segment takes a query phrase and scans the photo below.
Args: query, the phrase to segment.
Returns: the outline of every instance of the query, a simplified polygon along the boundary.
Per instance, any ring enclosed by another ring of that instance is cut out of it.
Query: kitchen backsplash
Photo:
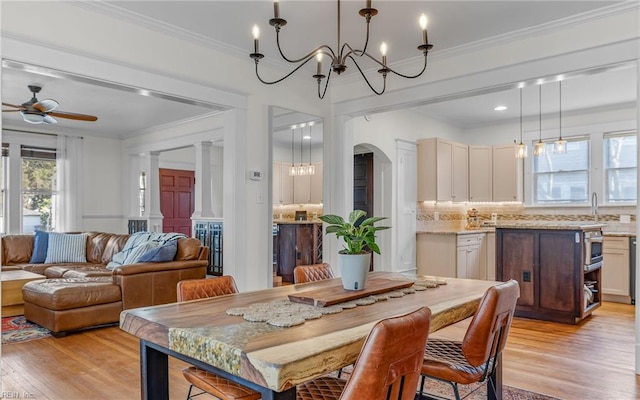
[[[468,209],[476,208],[481,221],[491,220],[491,214],[496,212],[498,221],[585,221],[602,223],[606,224],[605,231],[618,232],[636,232],[636,209],[632,206],[600,206],[596,217],[592,215],[590,207],[565,207],[559,208],[525,207],[520,203],[497,203],[435,204],[431,202],[417,202],[417,219],[418,227],[426,227],[464,226],[464,222]],[[620,222],[624,217],[629,217],[629,223]]]
[[[294,220],[296,211],[307,211],[307,219],[310,220],[319,215],[322,215],[323,208],[321,204],[305,204],[301,205],[297,204],[293,204],[289,205],[277,205],[273,207],[273,220]]]

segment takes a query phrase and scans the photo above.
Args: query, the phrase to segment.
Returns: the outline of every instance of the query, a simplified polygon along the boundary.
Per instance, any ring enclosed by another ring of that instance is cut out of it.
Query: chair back
[[[322,280],[330,279],[334,277],[333,272],[331,266],[327,263],[320,264],[304,265],[297,266],[294,270],[294,284],[303,283]]]
[[[208,298],[222,295],[238,293],[238,291],[234,280],[232,276],[219,276],[221,277],[199,279],[195,279],[179,281],[177,285],[177,301],[185,301],[197,299]]]
[[[507,282],[490,288],[486,291],[468,328],[462,343],[462,351],[469,364],[476,367],[495,359],[504,349],[520,292],[518,283],[514,279]]]
[[[431,310],[423,307],[408,314],[379,321],[373,328],[368,336],[341,395],[340,400],[379,400],[390,399],[405,400],[414,399],[419,378],[430,324]]]

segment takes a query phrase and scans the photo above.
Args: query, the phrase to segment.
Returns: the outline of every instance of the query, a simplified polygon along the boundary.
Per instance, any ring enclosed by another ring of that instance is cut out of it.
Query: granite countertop
[[[616,237],[634,237],[636,236],[636,232],[630,232],[632,231],[625,232],[619,231],[621,232],[610,231],[608,231],[603,232],[604,237],[605,236]]]
[[[511,222],[498,222],[495,228],[504,229],[537,229],[560,230],[585,230],[601,228],[605,227],[607,225],[590,222],[580,221],[513,221]]]
[[[417,230],[417,234],[444,234],[442,235],[452,234],[463,235],[467,234],[490,233],[496,232],[494,227],[482,227],[475,229],[467,229],[455,227],[448,228],[446,227],[435,227],[433,228],[425,228]]]
[[[301,220],[285,219],[274,219],[273,222],[275,224],[322,224],[322,221],[318,219]]]

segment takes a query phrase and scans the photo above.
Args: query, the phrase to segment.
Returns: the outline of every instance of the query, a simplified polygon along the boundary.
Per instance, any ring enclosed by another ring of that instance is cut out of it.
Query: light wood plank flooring
[[[510,385],[564,399],[602,399],[631,400],[640,398],[640,377],[634,374],[634,306],[605,303],[593,316],[576,326],[521,319],[514,320],[504,358],[504,383]],[[2,346],[1,352],[2,374],[2,391],[5,398],[11,395],[45,400],[124,399],[140,399],[139,366],[139,349],[137,339],[113,326],[70,335],[59,339],[51,338]],[[185,399],[188,386],[181,373],[185,363],[170,359],[171,399]],[[455,337],[464,334],[466,321],[434,334],[443,337]]]

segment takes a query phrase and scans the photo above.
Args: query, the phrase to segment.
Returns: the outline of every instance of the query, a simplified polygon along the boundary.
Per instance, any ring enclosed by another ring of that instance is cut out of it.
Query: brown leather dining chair
[[[322,280],[330,279],[334,278],[333,272],[331,266],[327,263],[319,263],[321,264],[303,265],[297,266],[294,270],[294,284],[303,283]]]
[[[189,367],[182,370],[186,380],[191,384],[187,396],[187,400],[191,400],[197,396],[207,393],[221,400],[257,400],[261,398],[261,394],[249,388],[209,372],[193,367]],[[184,280],[177,283],[177,301],[184,301],[207,298],[229,294],[233,294],[238,292],[235,282],[232,276],[223,276],[215,278]],[[199,388],[201,392],[191,395],[194,387]]]
[[[335,399],[346,400],[413,400],[420,375],[420,370],[429,329],[431,312],[428,308],[423,307],[415,311],[401,316],[385,319],[375,324],[364,344],[348,380],[324,376],[297,386],[297,400],[331,400]]]
[[[519,295],[519,286],[516,280],[511,280],[505,283],[489,288],[485,293],[469,325],[462,341],[443,340],[432,338],[427,344],[421,372],[422,376],[419,392],[422,399],[424,387],[425,377],[431,378],[449,383],[452,386],[456,400],[460,400],[458,384],[465,385],[478,382],[491,382],[488,378],[495,370],[499,357],[505,346]],[[492,385],[487,384],[487,392],[497,389]]]

